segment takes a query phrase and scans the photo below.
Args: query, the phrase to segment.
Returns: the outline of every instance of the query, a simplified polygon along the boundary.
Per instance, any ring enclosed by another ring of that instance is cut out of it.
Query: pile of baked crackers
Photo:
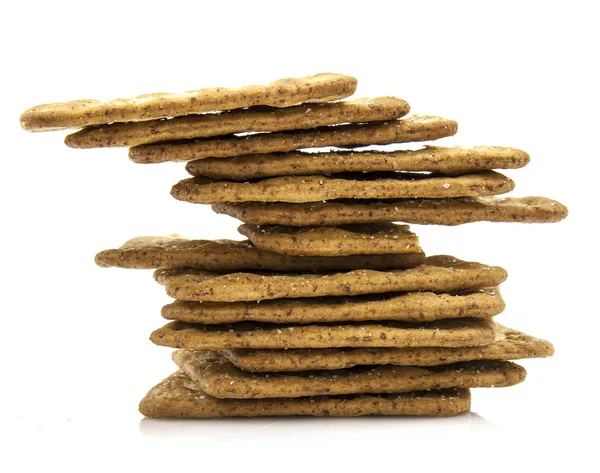
[[[470,388],[511,386],[524,381],[527,372],[512,360],[553,355],[553,345],[495,322],[505,306],[497,287],[508,277],[504,269],[445,255],[425,256],[408,224],[458,225],[473,222],[558,222],[568,215],[564,205],[544,197],[496,197],[513,190],[515,182],[494,170],[519,168],[529,163],[529,154],[514,148],[484,146],[471,148],[427,146],[409,150],[393,144],[431,141],[456,134],[457,122],[434,116],[409,116],[409,103],[393,96],[344,100],[356,91],[356,78],[325,72],[309,77],[279,80],[264,86],[201,89],[178,94],[162,93],[104,102],[87,100],[42,105],[29,109],[20,117],[23,128],[34,131],[81,128],[64,139],[67,145],[74,148],[129,147],[129,158],[138,163],[185,162],[190,177],[172,186],[172,197],[191,203],[212,204],[212,210],[242,220],[239,231],[247,240],[204,240],[173,237],[138,237],[95,256],[98,266],[156,270],[153,276],[175,300],[161,309],[168,323],[150,335],[153,343],[177,349],[171,354],[178,370],[147,392],[139,408],[147,417],[208,417],[304,415],[322,416],[399,415],[449,416],[470,411]]]

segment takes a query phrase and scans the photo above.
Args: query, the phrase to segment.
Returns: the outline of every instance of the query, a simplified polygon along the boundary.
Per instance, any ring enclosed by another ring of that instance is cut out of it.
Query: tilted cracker
[[[266,85],[255,85],[232,89],[221,87],[194,90],[182,93],[153,93],[126,99],[121,98],[106,102],[86,99],[67,102],[46,104],[33,107],[23,113],[20,118],[21,126],[30,131],[47,131],[68,128],[73,128],[117,122],[131,122],[179,116],[204,112],[234,109],[260,105],[276,107],[287,107],[306,102],[326,102],[347,97],[353,94],[358,81],[353,77],[331,73],[323,73],[300,78],[281,79]]]
[[[142,145],[130,148],[129,156],[132,161],[140,163],[156,163],[170,161],[187,161],[195,159],[213,157],[220,158],[261,153],[285,152],[305,148],[318,148],[332,146],[363,146],[371,144],[382,144],[427,141],[454,135],[457,130],[457,122],[443,118],[419,116],[381,123],[375,123],[331,126],[308,130],[252,134],[254,135],[199,139],[189,142]]]
[[[65,142],[68,146],[75,148],[117,147],[131,146],[167,141],[209,137],[244,132],[275,131],[315,128],[335,124],[393,120],[406,115],[409,111],[408,103],[396,97],[379,97],[368,99],[359,99],[319,104],[307,104],[279,109],[259,107],[211,114],[191,115],[173,118],[139,122],[115,123],[94,127],[88,127],[66,137]]]
[[[138,237],[130,240],[117,249],[104,250],[96,255],[95,263],[103,267],[116,267],[138,269],[174,268],[179,267],[197,268],[212,271],[272,270],[283,271],[340,271],[358,268],[373,269],[391,269],[415,267],[425,262],[425,255],[421,253],[380,255],[324,256],[301,257],[286,255],[258,249],[247,241],[217,240],[194,240],[177,237]]]
[[[179,200],[196,203],[237,202],[317,202],[338,199],[385,199],[408,198],[437,198],[471,196],[486,196],[507,193],[514,189],[514,182],[507,177],[494,171],[483,171],[478,173],[459,176],[441,176],[430,174],[400,172],[380,173],[355,173],[328,175],[274,177],[257,181],[240,182],[232,181],[217,181],[203,177],[195,177],[185,179],[172,186],[171,195]]]
[[[346,201],[319,203],[292,204],[288,203],[218,203],[211,205],[214,211],[232,216],[246,223],[261,225],[317,226],[325,225],[331,226],[355,223],[403,222],[417,224],[446,225],[450,226],[482,221],[495,222],[548,223],[562,221],[569,212],[563,204],[545,197],[490,197],[470,197],[439,199],[403,199],[383,201]]]
[[[429,171],[449,175],[466,174],[485,170],[521,168],[529,163],[530,157],[526,152],[513,148],[489,146],[479,146],[471,148],[457,147],[440,147],[428,145],[421,149],[414,150],[380,151],[345,151],[311,152],[294,151],[286,153],[278,153],[251,155],[228,158],[207,158],[187,162],[186,169],[190,174],[218,179],[244,180],[277,176],[298,175],[330,174],[346,172],[409,171]]]
[[[368,365],[431,366],[478,360],[512,360],[553,356],[554,348],[550,342],[533,337],[513,329],[508,328],[496,323],[496,338],[491,344],[475,347],[450,348],[436,347],[393,348],[298,349],[280,350],[262,350],[230,349],[221,351],[233,364],[242,370],[254,372],[302,371],[317,370],[334,370],[350,368],[355,366]]]
[[[345,273],[321,274],[238,273],[222,274],[185,268],[159,269],[154,274],[155,279],[166,288],[168,295],[178,300],[231,302],[240,301],[258,301],[270,299],[373,294],[400,291],[406,292],[419,291],[447,292],[496,286],[503,282],[507,276],[506,271],[500,267],[484,265],[479,263],[462,261],[451,256],[441,255],[426,258],[426,264],[417,267],[401,270],[378,271],[370,270],[356,270]]]
[[[174,361],[204,392],[214,397],[228,399],[291,398],[311,396],[381,393],[403,393],[436,389],[491,387],[503,387],[515,385],[523,381],[527,375],[525,369],[513,362],[483,360],[431,367],[394,366],[360,367],[341,370],[259,374],[242,371],[217,352],[178,350],[171,355]]]
[[[419,245],[418,237],[410,231],[409,225],[398,225],[390,223],[383,224],[355,225],[348,225],[337,227],[305,227],[242,225],[237,229],[241,234],[247,236],[257,248],[284,254],[301,256],[314,255],[327,256],[365,254],[393,254],[418,253],[422,251]]]
[[[233,417],[286,416],[294,415],[307,416],[330,416],[343,417],[373,415],[452,416],[470,411],[470,391],[465,389],[435,390],[415,393],[379,395],[325,396],[309,398],[277,399],[247,399],[243,400],[217,399],[206,394],[183,372],[179,370],[151,389],[140,403],[139,410],[144,416],[159,418],[210,418]]]
[[[379,294],[362,296],[286,299],[275,299],[258,302],[213,302],[175,301],[163,307],[161,313],[164,318],[190,323],[221,324],[249,321],[286,324],[298,324],[328,322],[339,322],[397,320],[412,322],[427,322],[436,320],[467,317],[472,318],[482,318],[491,317],[504,311],[505,304],[497,288],[445,294],[426,292]]]
[[[495,338],[495,325],[491,319],[449,319],[422,324],[394,321],[372,323],[293,325],[284,325],[248,322],[232,324],[216,325],[189,324],[182,322],[171,322],[151,333],[150,340],[157,345],[194,350],[219,350],[229,348],[272,349],[352,347],[408,347],[425,346],[446,347],[477,346],[492,343]]]

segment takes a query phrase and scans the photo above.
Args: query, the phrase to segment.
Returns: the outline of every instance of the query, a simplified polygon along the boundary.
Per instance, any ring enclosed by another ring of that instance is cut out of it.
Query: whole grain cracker
[[[472,318],[482,318],[491,317],[504,311],[505,305],[497,287],[473,291],[467,291],[449,294],[438,294],[430,292],[398,293],[345,297],[304,298],[294,299],[276,299],[257,302],[219,302],[175,301],[163,307],[161,313],[164,318],[190,323],[221,324],[249,321],[288,324],[304,324],[308,323],[395,320],[414,322],[426,322],[444,319],[467,317]]]
[[[244,301],[257,301],[269,299],[355,295],[394,292],[426,291],[445,292],[496,286],[503,282],[507,276],[506,271],[500,267],[462,261],[451,256],[440,255],[426,258],[426,264],[417,267],[401,270],[380,271],[368,270],[356,270],[345,273],[322,274],[238,273],[222,274],[185,268],[159,269],[154,274],[156,281],[165,286],[168,295],[178,300],[227,302]]]
[[[259,107],[211,114],[191,115],[169,119],[165,119],[137,122],[117,123],[85,128],[66,137],[65,142],[69,147],[77,148],[116,147],[133,146],[166,141],[201,138],[244,132],[277,131],[314,128],[335,124],[394,120],[409,113],[409,106],[407,102],[395,97],[378,97],[319,104],[308,104],[284,108],[271,108]]]
[[[529,163],[530,157],[526,152],[513,148],[489,146],[479,146],[471,148],[457,147],[440,147],[427,145],[423,148],[416,150],[374,151],[344,151],[310,152],[294,151],[287,153],[262,154],[227,158],[207,158],[187,162],[186,169],[190,174],[218,179],[244,180],[277,176],[298,175],[331,174],[345,172],[410,171],[429,171],[449,175],[456,175],[494,169],[510,169],[521,168]]]
[[[363,225],[348,225],[337,227],[305,227],[263,226],[244,224],[237,229],[241,234],[247,236],[257,248],[280,253],[299,256],[315,255],[324,256],[351,255],[360,254],[395,254],[418,253],[422,251],[419,245],[418,237],[410,231],[409,225],[400,225],[388,223]]]
[[[143,145],[130,148],[129,156],[132,161],[140,163],[157,163],[169,161],[187,161],[195,159],[213,157],[220,158],[261,153],[285,152],[305,148],[318,148],[332,146],[363,146],[367,145],[425,141],[432,140],[454,135],[457,130],[457,122],[439,117],[418,116],[381,123],[377,123],[329,126],[310,130],[252,134],[247,136],[230,136],[213,139],[207,138],[186,142]]]
[[[495,340],[495,325],[491,319],[444,319],[443,320],[422,324],[394,321],[371,323],[297,325],[284,325],[248,322],[232,324],[216,325],[189,324],[181,322],[171,322],[151,333],[150,340],[157,345],[194,350],[219,350],[229,348],[272,349],[352,347],[420,347],[424,346],[447,347],[476,346],[489,344]]]
[[[402,393],[437,389],[491,387],[503,387],[515,385],[523,381],[527,375],[525,369],[513,362],[484,360],[429,367],[395,366],[359,367],[330,371],[258,374],[242,371],[217,352],[178,350],[172,354],[173,361],[206,393],[214,397],[224,399],[293,398],[310,396],[385,393]]]
[[[470,197],[439,199],[403,199],[383,201],[345,201],[318,203],[293,204],[287,203],[219,203],[211,205],[214,211],[232,216],[246,223],[261,225],[316,226],[326,225],[332,226],[356,223],[401,222],[417,224],[446,225],[450,226],[482,221],[495,222],[548,223],[562,221],[569,212],[563,204],[545,197],[490,197]]]
[[[486,196],[507,193],[514,189],[514,182],[507,177],[494,171],[483,171],[478,173],[458,176],[441,176],[429,174],[401,172],[379,173],[354,173],[331,175],[297,176],[275,177],[257,181],[240,182],[232,181],[216,181],[203,177],[195,177],[185,179],[172,186],[171,195],[179,200],[196,203],[237,202],[317,202],[338,199],[386,199],[409,198],[438,198],[472,196]]]
[[[322,396],[311,398],[273,399],[253,399],[237,400],[213,398],[205,393],[183,372],[179,370],[151,389],[141,401],[139,407],[140,412],[147,417],[164,418],[211,418],[234,417],[283,416],[297,415],[302,416],[332,416],[343,417],[373,415],[452,416],[470,411],[470,392],[466,389],[435,390],[424,392],[384,395]]]
[[[282,350],[262,350],[230,349],[221,351],[234,365],[244,371],[261,372],[328,370],[344,369],[364,365],[431,366],[478,360],[514,360],[528,358],[539,358],[553,356],[554,348],[550,342],[536,338],[513,329],[508,328],[496,323],[496,338],[491,344],[475,347],[450,348],[432,347],[397,348],[296,349]]]
[[[177,237],[138,237],[130,240],[117,249],[104,250],[96,255],[95,263],[103,267],[116,267],[137,269],[170,268],[184,267],[218,271],[265,270],[290,271],[341,271],[359,268],[370,269],[387,269],[410,268],[424,263],[426,256],[422,253],[375,255],[327,256],[323,257],[316,256],[304,257],[291,256],[258,249],[247,241],[217,240],[194,240]]]
[[[276,107],[286,107],[308,102],[326,102],[347,97],[353,94],[358,81],[353,77],[331,73],[323,73],[300,78],[281,79],[266,85],[247,86],[236,89],[219,87],[194,90],[182,93],[153,93],[126,99],[121,98],[106,102],[87,99],[39,105],[25,111],[20,118],[21,126],[30,131],[47,131],[68,128],[75,128],[117,122],[132,122],[179,116],[204,112],[234,109],[260,105]]]

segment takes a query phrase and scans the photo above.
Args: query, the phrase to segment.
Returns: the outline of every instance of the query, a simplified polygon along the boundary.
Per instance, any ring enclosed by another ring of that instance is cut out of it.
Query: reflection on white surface
[[[225,418],[221,419],[161,419],[143,418],[140,422],[140,432],[145,436],[160,439],[190,439],[201,440],[208,437],[212,441],[228,441],[271,438],[285,439],[290,434],[296,440],[314,440],[318,436],[354,437],[366,435],[372,437],[375,431],[378,436],[393,435],[396,440],[404,435],[412,438],[424,435],[431,436],[434,430],[434,437],[470,433],[483,430],[497,430],[496,426],[487,421],[479,415],[471,412],[454,417],[440,418],[404,417],[361,417],[347,418],[325,417],[316,418],[308,417]]]

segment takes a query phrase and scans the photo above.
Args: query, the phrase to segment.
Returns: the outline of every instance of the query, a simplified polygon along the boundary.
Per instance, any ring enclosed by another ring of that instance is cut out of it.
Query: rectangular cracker
[[[438,198],[470,196],[486,196],[507,193],[514,189],[514,182],[507,177],[494,171],[483,171],[478,173],[458,176],[442,176],[431,174],[400,172],[378,173],[353,173],[332,175],[294,176],[275,177],[262,180],[242,182],[230,181],[217,181],[203,177],[195,177],[182,180],[172,187],[171,195],[179,200],[196,203],[237,202],[316,202],[340,199],[371,199]]]
[[[160,269],[154,273],[155,280],[165,286],[168,295],[178,300],[227,302],[244,301],[259,301],[268,299],[340,296],[394,292],[426,291],[445,292],[496,286],[503,282],[507,276],[506,270],[496,266],[489,266],[473,262],[466,262],[448,255],[439,255],[426,258],[426,263],[420,266],[403,270],[376,271],[372,270],[356,270],[345,273],[322,274],[240,273],[223,274],[186,268]]]
[[[205,351],[177,350],[172,355],[174,362],[208,395],[222,399],[293,398],[311,396],[332,395],[405,393],[435,389],[488,387],[503,387],[515,385],[523,381],[527,375],[525,369],[513,362],[484,360],[429,367],[398,366],[390,365],[371,367],[358,367],[341,370],[259,374],[242,371],[217,352]]]
[[[530,162],[529,154],[521,150],[507,147],[479,146],[470,148],[458,147],[442,147],[426,145],[424,148],[416,150],[374,151],[342,151],[310,152],[294,151],[286,153],[276,153],[252,155],[227,158],[208,158],[190,161],[186,165],[186,171],[195,176],[204,176],[216,179],[227,179],[240,181],[278,176],[297,175],[332,174],[346,172],[415,171],[415,172],[428,171],[448,175],[466,174],[485,170],[521,168]]]
[[[102,267],[114,267],[138,269],[174,268],[181,267],[196,268],[211,271],[271,270],[284,271],[341,271],[359,268],[370,269],[387,269],[410,268],[424,263],[426,256],[422,253],[377,255],[321,256],[300,257],[256,249],[249,241],[215,240],[195,240],[178,237],[138,237],[130,240],[117,249],[104,250],[96,255],[95,262]]]
[[[508,197],[502,198],[492,197],[470,197],[439,199],[403,199],[383,201],[347,201],[297,204],[283,203],[219,203],[211,205],[214,211],[232,216],[246,223],[261,225],[315,226],[328,225],[340,225],[356,223],[401,222],[413,224],[438,225],[446,225],[450,226],[482,221],[495,222],[548,223],[562,221],[569,212],[563,204],[545,197]]]
[[[249,321],[288,324],[299,324],[329,322],[353,322],[387,320],[396,320],[412,322],[427,322],[443,319],[467,317],[472,318],[487,318],[501,313],[506,307],[497,287],[481,290],[460,292],[449,294],[438,294],[430,292],[395,293],[345,297],[333,297],[265,300],[261,302],[198,302],[177,300],[163,307],[161,313],[164,318],[191,323],[214,324],[223,324]]]
[[[470,392],[466,389],[436,390],[396,395],[364,395],[284,399],[261,399],[229,400],[217,399],[207,395],[184,373],[179,370],[151,389],[141,401],[139,407],[140,412],[147,417],[166,418],[206,418],[276,416],[330,416],[343,417],[373,415],[452,416],[470,411]]]
[[[261,153],[285,152],[305,148],[318,148],[331,146],[346,147],[382,144],[427,141],[454,135],[458,129],[455,121],[437,117],[418,116],[381,123],[339,125],[306,130],[269,133],[261,133],[244,136],[221,137],[214,139],[208,138],[189,141],[143,145],[130,148],[128,157],[133,161],[139,163],[157,163],[169,161],[187,161],[195,159],[213,157],[220,158]]]
[[[432,347],[397,348],[347,348],[268,350],[226,349],[220,352],[241,370],[255,372],[264,372],[324,370],[332,370],[345,369],[363,365],[435,366],[461,362],[481,360],[513,360],[529,358],[540,358],[552,356],[555,349],[550,342],[536,338],[513,329],[508,328],[496,323],[496,338],[492,343],[483,346],[454,348]]]
[[[335,227],[324,226],[320,227],[263,226],[244,224],[237,228],[239,232],[249,238],[256,247],[268,251],[298,256],[328,256],[366,254],[395,254],[418,253],[422,251],[419,245],[418,237],[411,231],[408,225],[400,225],[389,223],[382,224],[350,225]]]
[[[256,85],[232,89],[220,87],[195,90],[182,93],[155,93],[143,95],[128,99],[117,99],[106,102],[87,99],[41,105],[30,108],[21,115],[20,122],[23,128],[30,131],[46,131],[118,122],[132,122],[193,114],[204,112],[234,109],[260,105],[275,107],[286,107],[308,102],[326,102],[347,97],[353,94],[358,81],[353,77],[331,73],[323,73],[300,78],[281,79],[266,85]]]
[[[216,325],[189,324],[181,322],[171,322],[151,333],[150,340],[157,345],[194,350],[217,350],[229,348],[271,349],[302,348],[365,347],[458,347],[487,345],[495,340],[495,325],[491,319],[449,319],[422,324],[394,321],[373,323],[296,325],[285,325],[245,322],[233,324]]]
[[[405,115],[410,111],[407,101],[394,97],[378,97],[319,104],[307,104],[279,109],[260,107],[210,114],[205,114],[139,122],[117,123],[85,128],[66,137],[65,145],[75,148],[117,147],[133,146],[151,143],[225,135],[244,132],[278,131],[313,128],[336,124],[394,120]]]

